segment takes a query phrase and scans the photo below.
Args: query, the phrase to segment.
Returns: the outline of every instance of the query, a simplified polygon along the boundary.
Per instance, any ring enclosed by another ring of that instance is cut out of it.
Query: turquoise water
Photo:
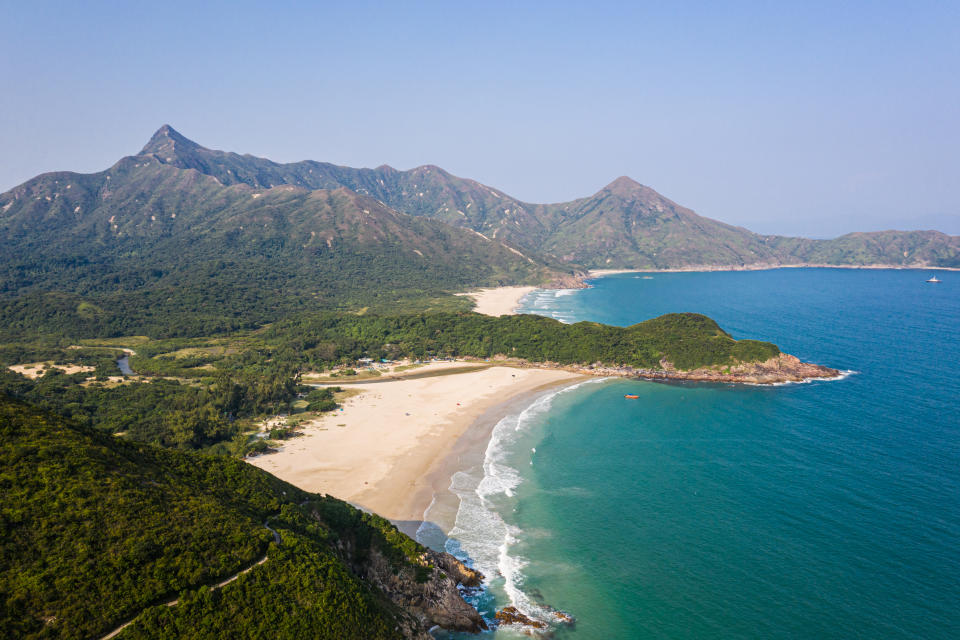
[[[498,424],[482,467],[455,475],[452,488],[462,499],[448,548],[474,561],[491,578],[489,590],[475,599],[484,612],[512,603],[532,615],[544,615],[543,603],[570,612],[579,620],[574,630],[559,630],[557,637],[578,640],[624,638],[960,638],[960,388],[955,371],[960,359],[960,274],[944,274],[940,285],[924,284],[924,272],[792,269],[757,272],[655,274],[652,280],[628,273],[596,280],[592,288],[575,292],[539,292],[528,298],[526,310],[571,321],[590,319],[624,326],[674,310],[708,313],[734,336],[771,340],[799,358],[857,372],[841,380],[770,387],[661,383],[618,380],[590,383],[543,398],[533,407]],[[496,637],[518,637],[514,631],[500,630]],[[624,393],[639,394],[639,400],[624,400]]]

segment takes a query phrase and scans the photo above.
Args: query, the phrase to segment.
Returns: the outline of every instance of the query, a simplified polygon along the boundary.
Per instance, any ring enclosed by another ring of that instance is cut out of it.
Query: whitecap
[[[602,378],[590,380],[542,395],[518,414],[504,417],[494,427],[483,460],[481,478],[478,472],[459,471],[452,476],[449,489],[461,499],[454,526],[448,534],[447,551],[472,565],[487,577],[488,583],[501,586],[513,606],[530,617],[545,617],[549,613],[534,603],[523,590],[525,558],[510,552],[525,534],[521,529],[505,521],[496,506],[512,499],[523,480],[520,472],[508,463],[519,441],[549,408],[558,396],[586,385],[606,381]]]

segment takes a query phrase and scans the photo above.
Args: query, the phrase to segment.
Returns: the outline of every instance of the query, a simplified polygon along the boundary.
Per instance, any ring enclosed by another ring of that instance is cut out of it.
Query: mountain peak
[[[185,137],[167,124],[163,124],[153,135],[138,155],[171,153],[176,149],[184,150],[185,148],[194,149],[201,148],[200,146]]]
[[[619,194],[624,194],[634,192],[638,190],[646,189],[647,187],[627,176],[620,176],[604,188],[603,191],[607,191]]]

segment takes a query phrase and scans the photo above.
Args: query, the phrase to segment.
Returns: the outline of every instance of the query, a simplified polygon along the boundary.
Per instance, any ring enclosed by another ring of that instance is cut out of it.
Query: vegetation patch
[[[422,548],[381,518],[365,514],[336,499],[306,493],[242,461],[167,450],[117,439],[0,396],[0,517],[5,533],[0,543],[0,625],[10,637],[29,639],[82,639],[99,637],[134,617],[134,623],[123,631],[122,638],[224,637],[321,638],[355,637],[358,628],[371,640],[397,639],[404,615],[358,573],[371,549],[379,550],[400,572],[413,576],[425,569],[418,555]],[[252,569],[220,590],[208,587],[253,565]],[[266,523],[282,538],[278,546]],[[177,606],[164,605],[177,597]],[[255,565],[265,554],[269,561]]]

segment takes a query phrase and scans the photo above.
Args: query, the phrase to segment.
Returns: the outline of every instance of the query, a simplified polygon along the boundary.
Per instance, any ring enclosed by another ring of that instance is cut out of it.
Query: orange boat
[[[639,397],[638,395],[626,394],[624,397],[627,399],[638,399]]]

